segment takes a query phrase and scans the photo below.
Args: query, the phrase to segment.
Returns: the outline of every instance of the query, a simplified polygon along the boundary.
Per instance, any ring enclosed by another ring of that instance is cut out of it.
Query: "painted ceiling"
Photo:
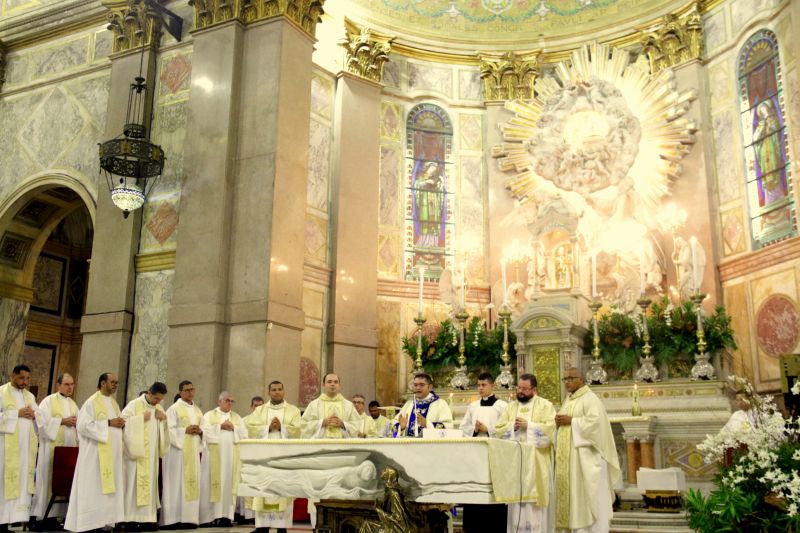
[[[540,39],[568,39],[594,33],[614,33],[622,27],[629,27],[638,23],[650,21],[676,7],[686,4],[686,0],[454,0],[345,0],[351,17],[355,15],[364,22],[374,24],[398,35],[455,44],[486,44],[519,43],[521,39],[536,41]]]

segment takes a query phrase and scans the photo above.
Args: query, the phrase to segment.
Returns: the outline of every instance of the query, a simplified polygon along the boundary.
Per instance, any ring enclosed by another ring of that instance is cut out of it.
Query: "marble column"
[[[178,382],[188,379],[196,385],[197,401],[205,408],[213,407],[221,387],[220,379],[226,343],[225,308],[227,296],[232,202],[234,179],[232,161],[236,153],[238,97],[243,26],[236,20],[225,24],[194,32],[193,39],[193,71],[188,106],[187,133],[184,149],[184,163],[186,176],[181,195],[173,297],[168,319],[170,328],[167,367],[167,386],[176,393]]]
[[[117,373],[121,384],[116,397],[121,402],[125,397],[124,385],[127,381],[130,341],[133,324],[133,315],[135,276],[134,257],[138,250],[140,234],[142,209],[132,212],[128,218],[123,218],[122,211],[112,203],[107,186],[102,182],[98,196],[85,315],[81,319],[82,346],[76,398],[85,399],[96,390],[97,378],[102,372]],[[111,58],[111,77],[103,140],[119,136],[122,132],[128,105],[129,87],[140,71],[140,61],[144,64],[143,70],[148,86],[148,97],[144,108],[150,111],[155,80],[156,64],[154,55],[148,47],[142,59],[141,49],[114,54]]]
[[[377,337],[376,325],[377,293],[377,258],[379,193],[380,111],[381,84],[344,72],[338,76],[335,109],[335,118],[332,208],[332,259],[333,279],[330,301],[330,321],[328,331],[328,353],[327,370],[339,373],[345,394],[362,393],[369,399],[374,398]]]
[[[647,438],[642,438],[639,442],[640,446],[641,464],[641,468],[648,468],[652,469],[655,468],[655,461],[654,440],[652,436],[648,436]]]
[[[639,441],[634,437],[628,437],[626,440],[627,477],[627,482],[630,484],[637,484],[637,474],[640,464],[641,457],[639,445]]]

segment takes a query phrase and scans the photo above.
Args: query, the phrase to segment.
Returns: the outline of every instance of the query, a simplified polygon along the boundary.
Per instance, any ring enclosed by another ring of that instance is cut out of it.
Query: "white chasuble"
[[[39,519],[43,517],[50,499],[52,482],[52,472],[54,448],[58,446],[77,447],[78,441],[77,428],[63,425],[62,421],[66,418],[77,416],[78,407],[74,400],[59,393],[48,395],[40,404],[36,419],[39,433],[39,446],[36,471],[36,490],[33,499],[31,515]],[[63,503],[56,503],[50,510],[49,517],[64,517],[68,506]]]
[[[169,449],[163,461],[162,497],[160,519],[160,525],[169,525],[178,523],[199,524],[199,508],[200,457],[203,446],[201,435],[186,434],[186,428],[191,425],[201,426],[203,414],[197,405],[178,399],[167,411],[167,426],[169,433]]]

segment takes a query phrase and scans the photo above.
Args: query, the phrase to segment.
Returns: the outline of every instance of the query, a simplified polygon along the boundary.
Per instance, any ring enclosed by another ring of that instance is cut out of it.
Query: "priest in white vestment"
[[[477,384],[480,398],[469,405],[459,427],[464,437],[494,437],[495,424],[505,410],[508,404],[494,395],[494,378],[489,372],[484,372],[478,375]],[[504,504],[485,505],[465,504],[463,508],[463,524],[462,528],[465,533],[480,532],[505,529],[507,508]]]
[[[554,527],[552,498],[553,494],[552,471],[551,467],[555,432],[555,410],[551,402],[539,396],[537,392],[537,381],[534,375],[525,373],[518,377],[516,400],[509,404],[495,426],[495,432],[498,437],[529,443],[535,446],[534,456],[535,474],[535,496],[529,502],[513,503],[508,506],[507,521],[507,533],[521,531],[536,533],[551,533]]]
[[[269,384],[269,402],[261,406],[249,417],[248,429],[251,433],[257,433],[256,437],[264,439],[294,439],[299,438],[302,426],[301,411],[295,406],[285,401],[285,393],[283,384],[278,381],[274,381]],[[293,527],[294,498],[277,497],[259,497],[253,498],[253,507],[255,511],[255,517],[256,533],[268,533],[270,528],[276,528],[279,533],[285,533],[286,529]]]
[[[583,376],[577,368],[568,368],[562,378],[568,393],[555,419],[557,424],[555,469],[556,499],[555,518],[557,532],[584,533],[605,533],[609,531],[615,494],[613,488],[620,476],[619,462],[610,423],[601,400],[585,384]]]
[[[68,373],[57,376],[57,392],[48,396],[40,403],[37,415],[37,422],[39,437],[39,446],[36,473],[35,493],[33,499],[31,515],[40,520],[44,517],[51,495],[52,472],[54,451],[55,447],[78,447],[77,422],[78,406],[72,398],[74,392],[75,382],[73,377]],[[48,515],[48,520],[66,516],[67,505],[63,503],[57,503],[52,506]]]
[[[380,402],[374,400],[369,403],[368,408],[369,417],[367,426],[366,435],[367,438],[383,438],[387,437],[390,430],[390,420],[382,414]]]
[[[77,419],[77,430],[79,438],[79,451],[64,528],[70,531],[79,532],[108,527],[125,521],[124,487],[125,483],[123,453],[123,428],[126,422],[120,415],[120,409],[113,396],[117,389],[118,379],[114,373],[104,373],[99,377],[98,391],[87,399],[80,409]]]
[[[236,504],[235,514],[245,521],[243,523],[253,523],[255,514],[252,508],[253,497],[248,497],[238,496]],[[259,438],[259,432],[252,425],[253,416],[258,407],[264,404],[264,398],[260,396],[253,396],[250,403],[251,413],[242,418],[248,431],[248,438]]]
[[[422,437],[425,428],[453,428],[453,417],[450,407],[446,401],[441,399],[433,390],[433,384],[431,376],[425,373],[417,373],[413,379],[414,397],[406,402],[394,419],[393,426],[393,437]]]
[[[200,457],[203,447],[201,426],[203,414],[199,407],[194,403],[195,387],[191,381],[185,380],[179,383],[179,392],[180,398],[167,409],[167,425],[169,433],[169,450],[163,460],[162,503],[160,525],[183,529],[189,529],[199,525]]]
[[[309,403],[302,417],[303,424],[302,433],[302,438],[355,438],[361,427],[362,419],[358,414],[353,403],[340,394],[340,381],[338,375],[329,372],[323,379],[323,392],[320,396]]]
[[[370,418],[366,411],[366,398],[361,394],[356,394],[351,397],[351,400],[357,413],[361,420],[360,427],[358,428],[356,436],[359,438],[366,438]]]
[[[231,409],[236,401],[231,393],[223,390],[218,399],[218,407],[204,414],[201,425],[205,450],[201,458],[200,509],[200,524],[215,522],[216,527],[231,527],[234,515],[240,469],[238,442],[247,438],[247,429],[241,417]]]
[[[346,399],[340,392],[340,380],[337,374],[329,373],[323,377],[323,392],[320,396],[309,403],[302,416],[302,424],[301,437],[306,438],[356,438],[363,421],[352,402]],[[312,528],[316,528],[316,515],[315,500],[308,497],[308,509],[311,519]]]
[[[155,526],[157,521],[157,511],[160,506],[158,491],[159,459],[166,455],[169,445],[168,431],[166,421],[166,413],[160,404],[167,392],[166,384],[155,381],[146,392],[128,403],[120,415],[126,422],[123,432],[125,448],[125,469],[126,473],[125,496],[125,521],[129,523],[148,524]]]
[[[17,522],[27,522],[30,516],[32,496],[35,490],[34,474],[38,442],[36,431],[36,421],[38,408],[35,397],[27,389],[30,382],[30,368],[23,364],[13,367],[9,382],[0,387],[0,480],[2,480],[2,494],[0,494],[0,531],[7,530],[10,523]]]
[[[737,435],[739,435],[750,432],[756,424],[755,414],[753,407],[752,397],[744,392],[737,392],[735,396],[735,404],[738,409],[732,413],[729,419],[720,431]]]

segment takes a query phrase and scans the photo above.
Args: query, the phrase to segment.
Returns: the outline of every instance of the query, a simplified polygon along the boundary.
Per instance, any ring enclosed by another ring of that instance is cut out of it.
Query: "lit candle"
[[[592,297],[595,298],[597,297],[597,251],[593,243],[591,255],[592,279]]]
[[[642,248],[639,255],[640,271],[640,294],[643,298],[645,294],[645,256],[644,249]]]
[[[507,277],[506,268],[507,264],[505,258],[501,258],[501,263],[502,288],[502,294],[503,298],[502,301],[503,305],[507,305]]]
[[[692,294],[697,293],[699,288],[697,283],[698,277],[698,267],[696,258],[696,254],[697,240],[693,235],[690,239],[691,262],[692,268]]]
[[[453,398],[454,394],[451,392],[449,395],[448,402],[448,404],[451,408],[452,406]]]
[[[423,299],[424,291],[424,279],[425,267],[421,265],[418,268],[419,285],[418,290],[418,314],[421,318],[424,314],[424,303]]]
[[[467,283],[467,265],[465,259],[462,266],[462,281],[461,304],[461,308],[464,309],[466,308],[465,301],[466,301]]]

